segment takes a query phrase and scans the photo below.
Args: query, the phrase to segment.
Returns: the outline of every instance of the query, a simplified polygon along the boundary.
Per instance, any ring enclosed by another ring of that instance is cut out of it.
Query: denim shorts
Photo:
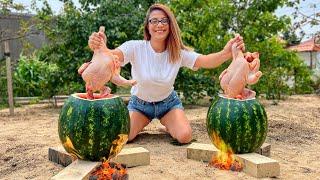
[[[148,102],[140,99],[136,96],[132,95],[129,101],[128,106],[128,110],[131,111],[136,111],[141,113],[145,115],[150,121],[155,118],[160,119],[167,113],[173,109],[177,108],[180,109],[184,109],[182,103],[177,94],[174,90],[168,97],[161,101],[155,102]]]

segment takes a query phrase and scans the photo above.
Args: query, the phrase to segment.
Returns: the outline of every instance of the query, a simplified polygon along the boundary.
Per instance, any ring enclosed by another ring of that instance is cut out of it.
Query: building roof
[[[288,47],[288,49],[293,50],[295,50],[299,52],[312,51],[320,51],[320,47],[319,38],[312,38],[312,39],[305,41],[297,45],[292,46]]]

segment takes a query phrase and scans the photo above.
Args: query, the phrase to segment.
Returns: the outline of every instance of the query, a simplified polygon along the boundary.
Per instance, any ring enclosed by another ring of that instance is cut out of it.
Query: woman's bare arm
[[[237,48],[242,50],[243,52],[245,50],[243,39],[240,35],[236,35],[236,37],[228,41],[223,50],[219,52],[206,55],[200,55],[196,60],[194,67],[199,68],[214,68],[219,66],[227,60],[232,58],[232,47],[233,43],[237,43]]]

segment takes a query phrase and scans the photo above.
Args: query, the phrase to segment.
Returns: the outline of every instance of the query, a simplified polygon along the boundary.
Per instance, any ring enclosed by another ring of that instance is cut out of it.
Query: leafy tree
[[[39,28],[44,30],[50,41],[50,44],[39,52],[40,60],[56,63],[61,71],[60,78],[62,82],[58,85],[62,87],[67,85],[71,82],[83,82],[77,72],[77,68],[83,63],[91,59],[92,53],[88,47],[88,38],[91,33],[98,30],[100,25],[104,25],[106,29],[108,47],[113,48],[117,47],[125,41],[129,39],[141,39],[143,34],[141,31],[141,26],[143,22],[146,10],[149,6],[148,2],[141,3],[139,0],[121,0],[115,1],[109,0],[105,1],[92,1],[80,0],[81,8],[77,9],[72,2],[65,0],[63,13],[55,16],[46,1],[44,1],[44,5],[42,9],[37,9],[38,19],[40,21]],[[129,65],[121,71],[123,75],[128,78],[129,74]]]
[[[25,20],[21,20],[20,23],[20,29],[15,31],[13,31],[4,27],[0,27],[0,46],[1,48],[3,42],[6,41],[14,40],[18,39],[20,40],[25,37],[33,34],[37,34],[39,32],[35,31],[34,31],[33,27],[32,20],[27,21]],[[28,12],[24,6],[20,3],[16,3],[11,0],[0,0],[0,15],[3,17],[9,16],[12,12],[19,13],[24,13]],[[7,93],[7,85],[6,68],[4,59],[0,59],[0,85],[1,83],[0,90],[0,104],[4,103],[6,100],[3,98],[8,96]]]
[[[286,51],[281,43],[275,40],[279,33],[284,32],[290,27],[290,19],[287,17],[277,17],[274,13],[277,8],[286,4],[287,0],[263,0],[259,1],[241,0],[202,1],[186,0],[181,1],[171,1],[170,4],[174,11],[180,24],[182,31],[183,38],[187,44],[195,48],[196,51],[205,54],[221,50],[229,39],[233,36],[233,33],[238,33],[243,36],[246,44],[246,49],[251,52],[256,51],[260,52],[261,70],[264,74],[258,84],[252,87],[259,93],[266,93],[268,98],[280,98],[282,94],[293,93],[286,84],[287,79],[292,75],[300,77],[296,79],[296,92],[300,92],[302,86],[309,90],[302,92],[310,92],[310,85],[304,82],[309,82],[310,74],[298,58],[294,53]],[[203,78],[212,80],[212,77],[216,77],[214,85],[210,84],[198,84],[202,82],[191,77],[195,74],[190,71],[181,71],[178,75],[183,77],[183,81],[176,81],[177,87],[185,87],[179,84],[197,84],[200,86],[193,89],[199,94],[204,91],[211,96],[215,95],[220,88],[218,77],[222,70],[227,67],[228,63],[226,63],[219,68],[211,70],[203,70],[198,72]],[[180,89],[184,94],[191,89]],[[285,62],[286,67],[279,64]],[[282,89],[274,88],[281,85]],[[292,74],[293,67],[296,73]],[[299,84],[303,82],[303,85]]]
[[[17,39],[20,39],[33,34],[38,34],[39,32],[35,30],[34,25],[32,18],[29,20],[21,20],[20,29],[16,32],[12,32],[12,31],[8,29],[0,28],[0,43],[4,42],[5,41]],[[5,16],[9,16],[12,12],[19,13],[26,13],[28,12],[25,7],[20,3],[15,3],[11,0],[0,0],[0,15]]]
[[[295,31],[295,29],[291,28],[288,29],[288,30],[283,33],[283,40],[287,41],[287,46],[289,46],[296,45],[300,43],[302,39],[302,37],[298,37],[298,36]]]
[[[261,43],[257,44],[257,48],[262,55],[260,59],[263,63],[261,67],[262,72],[264,72],[263,78],[255,85],[254,84],[254,89],[261,93],[261,92],[265,93],[268,99],[281,99],[283,95],[288,95],[296,93],[310,93],[313,91],[312,87],[311,72],[308,68],[299,57],[296,53],[291,52],[284,49],[285,44],[281,42],[276,38],[270,38],[270,39]]]
[[[0,14],[9,14],[11,11],[15,10],[13,11],[18,11],[22,12],[25,11],[25,7],[20,3],[15,3],[11,0],[0,0]]]
[[[29,58],[25,56],[21,56],[18,64],[15,70],[13,75],[14,83],[14,96],[37,96],[50,97],[56,93],[55,88],[56,83],[55,80],[57,78],[51,78],[59,75],[58,67],[54,64],[46,63],[48,62],[39,61],[36,56],[29,57]]]
[[[286,94],[311,91],[308,84],[310,73],[294,53],[286,51],[281,43],[276,38],[279,34],[287,31],[290,26],[290,19],[286,17],[277,17],[273,12],[279,7],[285,5],[288,0],[263,0],[259,1],[243,0],[214,0],[206,1],[184,0],[177,1],[173,0],[163,0],[159,2],[168,4],[174,11],[181,29],[184,42],[200,53],[206,54],[221,50],[234,33],[239,33],[244,37],[247,50],[261,52],[261,69],[264,74],[260,82],[252,87],[259,93],[266,93],[268,98],[281,98],[282,93]],[[45,6],[41,9],[37,9],[38,14],[37,18],[41,22],[38,27],[45,31],[51,43],[39,52],[40,60],[57,64],[60,74],[58,82],[58,86],[64,89],[69,86],[71,82],[82,83],[81,78],[77,73],[77,69],[83,62],[92,58],[92,53],[87,46],[88,37],[93,31],[97,31],[101,25],[105,25],[108,38],[108,47],[113,48],[130,39],[142,39],[142,26],[147,8],[155,1],[119,0],[115,1],[107,0],[80,0],[81,8],[76,8],[71,0],[64,0],[64,11],[58,15],[53,14],[48,4],[44,1]],[[228,66],[228,62],[220,67],[212,70],[202,69],[196,72],[184,68],[179,72],[175,86],[178,91],[182,92],[187,102],[193,102],[206,95],[214,96],[220,90],[218,77],[221,71]],[[126,66],[122,71],[128,79],[130,66]],[[290,79],[294,79],[296,83],[293,88],[285,82]]]
[[[295,30],[299,30],[301,38],[302,38],[306,35],[312,36],[320,36],[320,11],[318,7],[319,7],[319,4],[315,3],[316,2],[309,3],[307,7],[301,7],[300,2],[301,4],[301,0],[290,0],[287,4],[288,7],[290,7],[294,8],[293,17],[295,20],[295,21],[292,27]],[[304,26],[317,27],[318,30],[315,32],[311,34],[305,34],[305,33],[302,29]],[[304,10],[307,9],[307,11]]]

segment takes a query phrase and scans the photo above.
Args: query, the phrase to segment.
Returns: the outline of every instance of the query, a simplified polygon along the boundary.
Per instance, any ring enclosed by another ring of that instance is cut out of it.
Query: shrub
[[[19,60],[13,73],[13,82],[14,96],[37,96],[50,97],[55,94],[57,90],[56,85],[59,83],[55,81],[59,80],[59,78],[53,78],[60,76],[59,72],[59,68],[55,64],[51,63],[42,62],[35,56],[29,57],[31,58],[25,56],[21,56]]]

